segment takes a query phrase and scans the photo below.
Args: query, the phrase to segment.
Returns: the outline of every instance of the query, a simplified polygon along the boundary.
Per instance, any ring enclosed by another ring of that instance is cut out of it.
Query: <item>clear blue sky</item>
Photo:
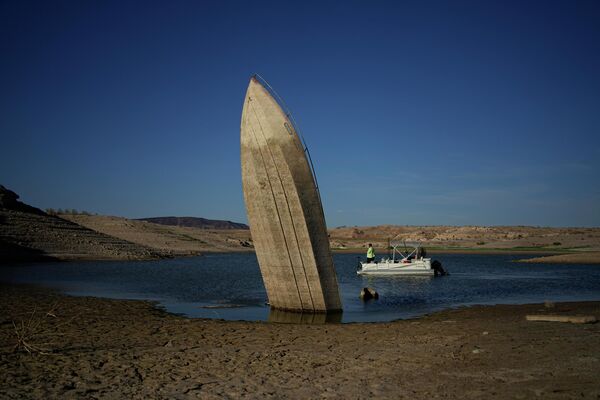
[[[250,76],[257,71],[268,80],[289,104],[309,145],[317,171],[328,225],[406,224],[600,226],[600,2],[596,1],[295,1],[251,2],[215,1],[23,1],[0,1],[0,150],[0,183],[19,193],[24,201],[42,208],[70,208],[129,217],[178,215],[245,221],[239,157],[239,125],[244,94]]]

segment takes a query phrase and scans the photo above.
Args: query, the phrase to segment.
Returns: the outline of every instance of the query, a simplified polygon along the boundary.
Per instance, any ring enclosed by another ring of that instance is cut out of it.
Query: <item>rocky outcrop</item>
[[[39,209],[18,201],[19,197],[16,193],[8,189],[2,185],[0,185],[0,209],[4,209],[9,210],[18,211],[40,215],[46,215],[46,213]]]

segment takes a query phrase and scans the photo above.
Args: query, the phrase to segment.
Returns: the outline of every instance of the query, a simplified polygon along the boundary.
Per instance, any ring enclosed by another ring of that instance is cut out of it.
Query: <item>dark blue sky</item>
[[[328,225],[406,224],[600,226],[600,1],[476,1],[468,2],[300,1],[296,2],[168,1],[1,1],[0,6],[0,130],[1,134],[0,183],[19,193],[24,201],[42,208],[72,208],[128,217],[184,215],[245,221],[239,162],[239,125],[244,94],[250,76],[257,71],[269,81],[290,106],[309,145],[319,179]]]

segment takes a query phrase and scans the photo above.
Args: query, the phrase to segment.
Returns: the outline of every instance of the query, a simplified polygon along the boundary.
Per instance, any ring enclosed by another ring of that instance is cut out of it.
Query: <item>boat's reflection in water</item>
[[[312,324],[317,325],[329,323],[341,323],[342,319],[342,312],[317,313],[301,312],[293,312],[280,310],[271,308],[270,311],[268,321],[271,323],[305,324]]]
[[[407,294],[411,292],[420,292],[429,288],[432,282],[437,278],[432,275],[430,276],[413,276],[409,275],[405,276],[400,275],[378,276],[363,276],[363,281],[365,285],[373,288],[381,294],[385,293],[388,295]]]

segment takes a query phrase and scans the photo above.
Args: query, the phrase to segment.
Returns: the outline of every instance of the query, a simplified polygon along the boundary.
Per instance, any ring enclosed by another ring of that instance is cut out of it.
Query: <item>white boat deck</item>
[[[393,250],[391,258],[383,258],[378,262],[360,262],[357,272],[358,275],[387,275],[410,276],[435,276],[435,270],[432,266],[431,258],[425,258],[425,251],[418,243],[411,246],[413,250],[409,251],[405,242],[401,243],[397,242],[393,244],[390,241],[390,246]],[[405,251],[400,250],[401,245],[404,247]]]
[[[434,276],[434,271],[431,266],[431,258],[421,258],[419,259],[410,259],[397,260],[383,259],[379,262],[364,263],[360,263],[361,268],[356,273],[360,275],[395,275],[418,276]]]

